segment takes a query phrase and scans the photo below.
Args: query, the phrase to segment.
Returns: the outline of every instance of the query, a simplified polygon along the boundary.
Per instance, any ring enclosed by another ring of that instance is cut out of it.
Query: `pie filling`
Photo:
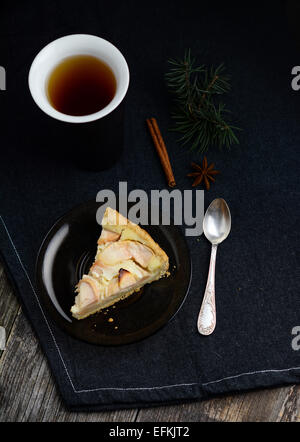
[[[83,275],[76,287],[77,296],[71,310],[73,316],[78,319],[82,319],[113,304],[137,291],[143,286],[157,280],[168,273],[169,261],[165,253],[147,232],[112,209],[107,208],[102,221],[102,231],[98,243],[97,253],[94,262],[87,275]]]

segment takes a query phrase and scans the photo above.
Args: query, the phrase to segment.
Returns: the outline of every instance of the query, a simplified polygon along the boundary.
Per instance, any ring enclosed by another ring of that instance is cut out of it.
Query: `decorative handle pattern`
[[[200,312],[198,318],[197,324],[199,333],[203,335],[208,335],[212,334],[215,328],[216,324],[216,316],[215,293],[215,269],[217,249],[217,245],[212,245],[210,263],[207,283],[205,292]]]

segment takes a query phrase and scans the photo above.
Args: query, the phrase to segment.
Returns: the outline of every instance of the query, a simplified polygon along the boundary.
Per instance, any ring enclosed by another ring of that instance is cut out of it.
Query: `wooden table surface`
[[[82,412],[69,412],[65,407],[61,399],[47,362],[38,342],[21,308],[3,268],[0,263],[0,325],[5,327],[7,336],[6,349],[0,353],[0,422],[37,422],[41,421],[48,422],[64,421],[66,422],[85,421],[128,422],[161,422],[236,421],[300,421],[300,386],[293,386],[256,391],[199,402],[188,403],[176,406],[168,406],[145,409],[122,410],[111,412],[86,413]]]

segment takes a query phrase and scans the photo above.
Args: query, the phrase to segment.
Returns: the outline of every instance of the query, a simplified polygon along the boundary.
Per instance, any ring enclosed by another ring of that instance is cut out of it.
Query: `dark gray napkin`
[[[0,205],[0,244],[2,257],[13,280],[27,315],[42,345],[65,403],[72,410],[97,410],[146,406],[206,398],[215,394],[299,382],[300,376],[299,352],[292,349],[292,329],[300,324],[299,282],[295,277],[297,245],[296,241],[298,190],[297,158],[300,141],[300,96],[290,88],[291,68],[297,63],[298,54],[288,33],[281,2],[261,2],[238,6],[232,2],[223,6],[184,2],[156,2],[118,1],[111,3],[102,1],[83,3],[74,1],[52,2],[7,3],[0,18],[0,63],[7,69],[7,91],[0,93],[1,118]],[[188,239],[193,266],[193,280],[186,302],[174,319],[159,332],[139,343],[113,348],[107,348],[86,344],[69,337],[52,322],[41,304],[35,289],[34,272],[37,253],[43,237],[56,219],[77,204],[94,198],[100,189],[118,190],[118,181],[128,181],[128,191],[137,188],[147,190],[165,188],[165,179],[145,123],[147,117],[156,115],[167,145],[179,190],[191,189],[191,181],[186,176],[191,160],[199,162],[200,157],[179,147],[175,135],[168,130],[171,124],[169,102],[164,80],[168,57],[181,57],[188,47],[203,63],[216,64],[224,62],[232,78],[233,92],[226,98],[237,124],[244,129],[240,134],[240,148],[226,152],[210,151],[207,157],[221,172],[211,190],[205,193],[206,204],[219,195],[226,199],[232,211],[232,233],[219,249],[216,276],[218,323],[215,333],[209,337],[201,337],[196,330],[196,321],[205,287],[211,247],[204,237]],[[124,156],[112,170],[98,173],[80,171],[54,149],[47,149],[47,119],[31,100],[27,85],[28,69],[36,53],[51,40],[72,33],[91,33],[107,38],[124,53],[131,71],[131,82],[127,100]]]

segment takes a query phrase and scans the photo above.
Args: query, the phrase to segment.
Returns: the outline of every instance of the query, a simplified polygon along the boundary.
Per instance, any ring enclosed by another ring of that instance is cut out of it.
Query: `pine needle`
[[[211,146],[218,146],[221,150],[224,146],[229,149],[232,144],[240,144],[234,131],[239,131],[240,129],[225,121],[225,117],[229,112],[220,100],[221,96],[229,92],[231,88],[229,75],[225,75],[225,66],[222,64],[215,68],[213,67],[208,68],[205,65],[195,66],[196,60],[191,55],[191,51],[187,50],[182,60],[169,59],[170,68],[166,76],[166,82],[169,90],[174,98],[174,110],[172,116],[174,122],[174,126],[173,130],[181,134],[180,142],[184,145],[190,144],[192,150],[196,150],[201,153],[206,152]]]

